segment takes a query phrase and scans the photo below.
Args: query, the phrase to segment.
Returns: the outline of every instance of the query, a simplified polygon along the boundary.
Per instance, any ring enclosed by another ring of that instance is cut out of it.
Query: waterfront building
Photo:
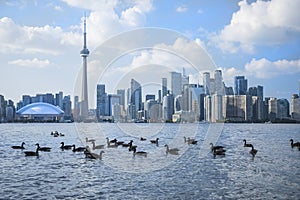
[[[183,99],[182,95],[179,95],[175,97],[174,100],[174,112],[177,112],[182,110],[183,100]]]
[[[54,105],[42,102],[36,102],[38,103],[33,103],[25,106],[20,109],[16,112],[18,120],[28,121],[39,122],[56,122],[60,121],[63,117],[64,113],[65,112],[58,107],[59,106],[54,106]]]
[[[247,91],[248,84],[247,83],[247,78],[246,80],[244,76],[235,76],[234,83],[235,95],[246,95]]]
[[[223,121],[224,117],[223,119],[223,108],[222,110],[223,104],[223,96],[218,94],[213,94],[211,97],[211,122],[219,122]]]
[[[277,111],[276,118],[279,119],[286,119],[290,117],[289,112],[290,114],[289,110],[290,106],[288,100],[286,99],[278,99],[277,102]]]
[[[161,99],[165,96],[167,95],[167,89],[168,91],[167,86],[167,78],[162,78],[162,87],[161,91],[162,95],[161,93]]]
[[[174,98],[175,97],[179,95],[181,95],[182,91],[182,74],[177,72],[171,72],[171,92]]]
[[[107,94],[105,90],[105,85],[103,84],[97,84],[97,90],[96,107],[96,115],[98,119],[105,117],[103,116],[108,116],[109,114],[107,107],[108,102],[107,99]]]
[[[115,94],[109,94],[108,97],[108,116],[113,116],[112,112],[114,104],[115,105],[120,105],[120,96]]]
[[[234,122],[252,121],[252,97],[248,95],[226,95],[224,96],[223,97],[223,114],[224,120],[228,120]]]
[[[118,89],[117,91],[117,95],[121,96],[120,97],[120,105],[124,107],[123,108],[125,107],[125,90],[123,89]]]
[[[211,106],[212,101],[211,103],[211,97],[210,95],[206,95],[204,99],[204,120],[208,122],[211,122],[211,112],[212,114],[211,110],[212,104]]]
[[[159,122],[161,121],[162,113],[161,103],[158,102],[153,99],[150,99],[146,101],[144,107],[145,114],[144,115],[146,120],[148,120],[150,122]]]
[[[296,120],[300,121],[300,99],[298,94],[294,94],[292,95],[291,104],[291,117]]]
[[[215,94],[220,95],[225,95],[225,91],[222,75],[222,71],[220,70],[215,70],[214,75],[214,82],[215,90]]]
[[[53,105],[59,106],[61,109],[63,106],[63,92],[59,91],[61,92],[55,94],[55,104]]]
[[[204,93],[207,95],[211,94],[210,93],[210,73],[208,72],[204,72],[203,75],[203,81]]]
[[[142,110],[142,88],[140,84],[140,83],[133,79],[132,78],[130,84],[131,82],[130,95],[130,104],[134,105],[136,112],[140,110]]]
[[[174,98],[173,94],[169,94],[169,92],[163,99],[163,106],[162,110],[163,118],[164,121],[170,121],[172,120],[172,116],[174,113]]]
[[[32,103],[31,97],[28,95],[23,95],[22,98],[22,102],[23,106],[25,106]]]
[[[276,119],[277,111],[277,98],[273,98],[273,97],[269,99],[268,102],[268,118],[272,121],[274,121]]]
[[[61,108],[64,112],[64,120],[73,120],[72,113],[72,106],[71,106],[72,104],[70,95],[66,96],[63,99],[63,101],[62,108]]]
[[[196,84],[187,84],[183,86],[182,105],[182,111],[185,111],[193,113],[192,115],[195,116],[195,121],[203,120],[204,118],[204,90],[203,86]]]

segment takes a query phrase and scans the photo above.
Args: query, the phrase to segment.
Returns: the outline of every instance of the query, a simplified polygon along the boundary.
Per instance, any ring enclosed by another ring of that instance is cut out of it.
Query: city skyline
[[[21,94],[33,95],[39,93],[62,91],[69,94],[82,96],[74,93],[76,78],[80,73],[82,61],[77,51],[82,48],[82,36],[84,19],[83,15],[86,11],[89,47],[92,56],[94,49],[113,36],[139,28],[156,27],[177,31],[205,49],[215,63],[217,68],[222,70],[225,83],[229,86],[234,86],[233,76],[244,76],[249,80],[248,85],[263,85],[265,90],[265,96],[290,99],[293,93],[297,93],[300,74],[299,48],[300,44],[299,14],[297,10],[300,0],[289,0],[284,2],[275,0],[267,1],[242,1],[236,0],[228,2],[210,1],[169,1],[161,2],[157,1],[127,2],[111,1],[86,2],[65,0],[63,1],[46,1],[42,3],[33,1],[2,1],[0,9],[1,51],[0,50],[1,74],[0,84],[2,85],[0,93],[16,102],[21,99]],[[122,70],[125,74],[130,72],[137,66],[143,66],[147,64],[154,64],[168,68],[176,67],[176,72],[186,65],[165,53],[154,51],[140,51],[119,60],[119,64],[127,65]],[[170,44],[164,43],[154,44],[155,47],[166,46],[170,49],[180,49],[193,52],[187,41],[179,41]],[[89,99],[91,108],[95,107],[95,96]],[[96,85],[89,85],[89,94],[96,90]],[[93,68],[88,68],[88,76],[93,75]],[[194,74],[188,66],[186,74]],[[107,88],[109,93],[114,93],[114,88]],[[197,77],[191,75],[190,80],[196,81]],[[124,84],[121,88],[128,88]],[[142,80],[136,79],[142,84]]]
[[[4,96],[0,94],[0,115],[1,121],[10,121],[27,119],[32,120],[39,120],[42,118],[33,116],[29,117],[21,114],[25,109],[34,107],[33,103],[48,103],[61,108],[64,113],[59,121],[87,121],[92,120],[116,122],[191,122],[199,121],[216,122],[264,122],[268,121],[277,122],[289,122],[300,119],[300,92],[292,96],[291,100],[264,96],[264,86],[260,85],[247,87],[248,80],[243,76],[236,76],[234,87],[228,86],[223,82],[222,70],[215,70],[214,73],[204,71],[202,84],[198,83],[190,83],[183,68],[183,73],[175,72],[170,73],[170,88],[157,87],[157,95],[146,93],[142,94],[143,88],[141,84],[134,79],[131,79],[130,86],[127,90],[127,94],[125,97],[125,89],[118,89],[116,93],[112,94],[106,93],[105,84],[97,84],[97,96],[96,94],[97,105],[96,109],[90,109],[88,116],[83,117],[81,112],[83,102],[79,102],[78,96],[74,97],[73,110],[70,95],[63,97],[63,92],[56,93],[36,94],[36,96],[23,95],[21,100],[15,104],[10,100],[6,100]],[[162,84],[166,86],[167,78],[161,78]],[[44,110],[38,107],[33,109],[35,114],[37,110]],[[54,118],[44,118],[46,119],[54,120]],[[166,88],[168,93],[163,92]],[[142,96],[146,97],[142,101]],[[57,116],[56,120],[62,116]]]

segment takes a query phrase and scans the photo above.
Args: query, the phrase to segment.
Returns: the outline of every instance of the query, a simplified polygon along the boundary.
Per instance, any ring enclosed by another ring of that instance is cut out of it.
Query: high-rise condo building
[[[134,105],[136,111],[138,111],[142,109],[142,88],[140,84],[140,83],[133,79],[131,79],[130,97],[130,104]]]
[[[104,116],[108,116],[107,107],[107,93],[105,91],[105,85],[103,84],[98,84],[97,87],[97,97],[96,104],[97,102],[96,109],[96,115],[98,119]]]
[[[246,80],[244,76],[235,76],[234,83],[235,95],[245,95],[247,92],[247,86],[248,88],[247,82],[247,78]]]
[[[167,78],[162,78],[162,88],[161,93],[162,91],[161,98],[162,98],[167,95]]]
[[[171,92],[174,98],[175,97],[179,95],[181,95],[182,91],[182,74],[177,72],[171,72]]]

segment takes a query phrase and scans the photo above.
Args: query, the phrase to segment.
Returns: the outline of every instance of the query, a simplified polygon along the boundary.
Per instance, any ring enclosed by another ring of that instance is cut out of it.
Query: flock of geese
[[[108,148],[116,148],[120,146],[128,148],[128,151],[132,151],[134,156],[138,155],[139,156],[143,156],[147,158],[148,152],[142,151],[137,151],[137,145],[133,145],[133,139],[126,143],[122,141],[118,141],[116,138],[110,141],[108,137],[106,137],[106,145],[102,144],[97,146],[95,139],[90,139],[86,137],[85,143],[92,143],[90,148],[88,144],[86,147],[76,147],[75,144],[71,145],[67,145],[63,142],[59,143],[61,144],[60,149],[63,150],[71,150],[74,152],[83,152],[86,158],[97,159],[102,159],[102,154],[106,152],[104,152],[105,147]],[[225,147],[220,145],[214,146],[213,143],[210,143],[210,148],[214,158],[217,156],[225,156],[226,151]],[[39,151],[48,152],[52,151],[50,147],[42,147],[36,142],[36,151],[23,151],[26,156],[39,156]],[[253,144],[248,143],[244,138],[244,147],[248,147],[252,149],[248,152],[254,157],[257,154],[258,150],[254,148]],[[171,148],[166,144],[163,146],[166,147],[166,154],[179,155],[179,148]],[[188,137],[188,138],[184,137],[184,142],[188,144],[197,145],[197,140]],[[297,146],[300,152],[300,142],[294,143],[293,139],[290,139],[292,149]],[[25,149],[25,142],[21,142],[21,146],[11,146],[11,148],[16,149],[21,149],[21,150]],[[51,133],[54,137],[63,136],[64,135],[56,131]],[[159,137],[149,142],[158,146]],[[146,138],[141,137],[139,141],[146,141]],[[95,149],[96,150],[100,149],[100,153],[95,153]]]

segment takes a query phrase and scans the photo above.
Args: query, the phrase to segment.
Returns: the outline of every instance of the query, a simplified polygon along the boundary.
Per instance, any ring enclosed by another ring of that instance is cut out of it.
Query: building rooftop
[[[55,116],[64,114],[64,111],[59,108],[59,107],[46,103],[40,102],[35,103],[29,104],[23,107],[16,112],[17,114],[24,115],[53,115]]]

